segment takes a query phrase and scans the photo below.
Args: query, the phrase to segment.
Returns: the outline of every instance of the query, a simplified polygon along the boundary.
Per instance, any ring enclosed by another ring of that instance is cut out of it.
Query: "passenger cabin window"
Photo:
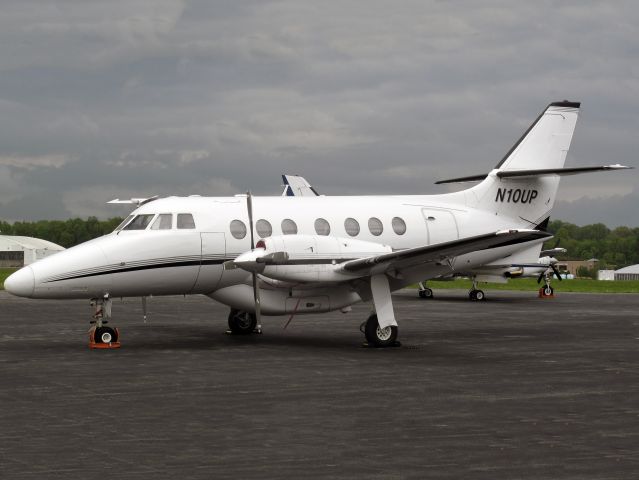
[[[289,219],[284,219],[281,223],[281,227],[283,235],[293,235],[297,234],[298,230],[296,223],[293,220]]]
[[[231,221],[230,226],[230,231],[233,237],[237,239],[242,239],[246,236],[247,232],[247,226],[241,221],[236,219]]]
[[[114,231],[118,231],[122,229],[124,226],[128,224],[131,219],[133,219],[134,215],[128,215],[125,220],[118,225],[114,230]]]
[[[256,230],[259,237],[264,238],[270,237],[272,234],[272,228],[271,223],[264,219],[259,219],[256,223]]]
[[[170,230],[172,227],[172,214],[160,214],[155,220],[151,226],[151,230]]]
[[[368,227],[371,234],[375,236],[380,236],[383,231],[383,224],[378,218],[372,217],[368,220]]]
[[[315,220],[314,224],[315,230],[318,235],[328,236],[330,233],[330,225],[327,220],[326,220],[322,218],[319,218]]]
[[[138,215],[125,226],[122,230],[144,230],[149,224],[155,215],[153,214],[141,214],[143,215]]]
[[[403,235],[406,231],[406,224],[404,220],[402,218],[398,217],[394,217],[392,220],[392,227],[394,231],[397,235]]]
[[[195,229],[195,223],[192,214],[188,213],[181,213],[177,215],[177,229]]]
[[[344,222],[344,226],[345,230],[348,235],[353,237],[357,236],[360,232],[360,227],[358,221],[353,218],[348,217]]]

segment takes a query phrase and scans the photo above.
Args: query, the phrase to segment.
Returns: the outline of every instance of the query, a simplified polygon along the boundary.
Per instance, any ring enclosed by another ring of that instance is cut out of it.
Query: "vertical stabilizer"
[[[529,227],[538,225],[548,218],[555,201],[560,177],[556,175],[547,175],[499,178],[497,173],[524,170],[534,170],[562,168],[571,142],[579,111],[580,103],[567,101],[551,103],[531,125],[497,165],[481,183],[465,192],[467,205],[499,215],[507,216]]]

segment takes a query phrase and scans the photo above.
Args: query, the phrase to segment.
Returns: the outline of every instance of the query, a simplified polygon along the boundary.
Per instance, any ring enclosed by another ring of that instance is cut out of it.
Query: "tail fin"
[[[524,177],[512,176],[499,177],[499,173],[511,172],[523,170],[558,169],[563,167],[572,138],[578,115],[580,103],[576,102],[563,101],[551,103],[531,125],[504,157],[480,184],[465,191],[466,202],[469,206],[493,212],[497,215],[507,216],[519,222],[522,226],[535,227],[547,219],[554,204],[559,183],[559,175],[528,176]]]

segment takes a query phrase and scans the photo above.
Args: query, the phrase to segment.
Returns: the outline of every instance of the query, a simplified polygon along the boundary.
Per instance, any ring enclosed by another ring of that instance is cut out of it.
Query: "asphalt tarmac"
[[[350,314],[335,313],[295,318],[285,331],[286,317],[265,317],[264,334],[245,337],[225,335],[227,309],[204,297],[151,298],[147,324],[143,322],[139,300],[114,301],[114,324],[121,329],[121,350],[88,350],[86,333],[91,312],[87,302],[27,300],[0,293],[0,477],[8,479],[177,478],[345,478],[639,479],[639,295],[558,294],[555,299],[538,299],[534,292],[487,292],[487,302],[469,302],[464,291],[438,291],[434,300],[419,300],[415,290],[394,295],[401,347],[386,349],[363,348],[359,325],[369,313],[368,305],[356,305]]]

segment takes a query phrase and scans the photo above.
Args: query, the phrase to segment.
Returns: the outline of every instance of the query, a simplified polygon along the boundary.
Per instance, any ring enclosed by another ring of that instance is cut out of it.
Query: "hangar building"
[[[639,264],[633,265],[622,268],[614,272],[614,280],[639,280]]]
[[[0,235],[0,268],[22,267],[29,264],[65,249],[64,247],[48,241],[30,237],[18,236]]]

